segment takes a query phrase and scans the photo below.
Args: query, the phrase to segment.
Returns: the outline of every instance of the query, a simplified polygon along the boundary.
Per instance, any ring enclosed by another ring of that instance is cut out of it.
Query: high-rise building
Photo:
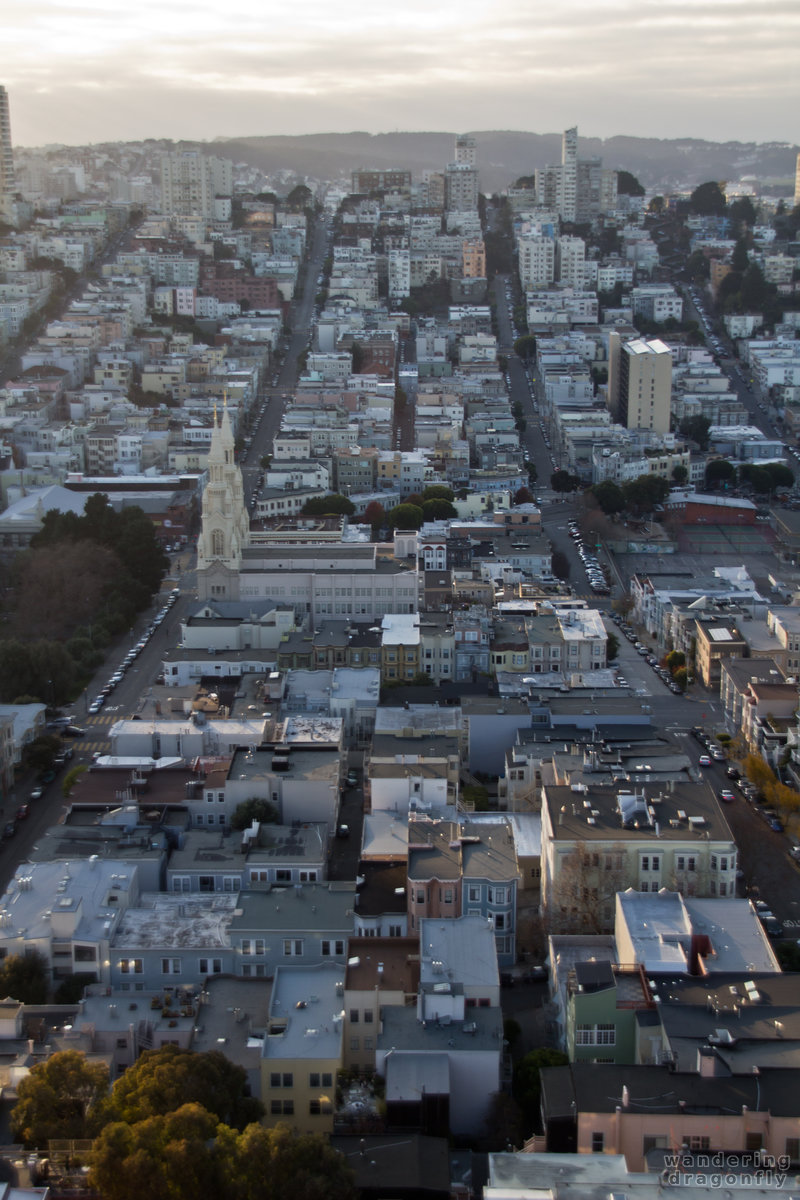
[[[161,155],[161,171],[162,211],[169,214],[202,216],[212,218],[217,215],[216,202],[218,198],[231,196],[233,188],[231,160],[204,155],[198,151],[183,151]]]
[[[8,95],[4,86],[0,85],[0,197],[13,193],[15,189],[15,180],[11,134]]]
[[[456,136],[455,149],[455,162],[472,167],[476,167],[477,163],[477,151],[475,138],[472,135],[464,134]]]
[[[627,428],[668,434],[670,427],[671,386],[672,378],[672,356],[669,347],[659,340],[636,339],[623,343],[618,333],[611,333],[609,339],[608,403],[615,420]]]
[[[603,213],[614,209],[617,201],[617,173],[603,168],[600,158],[581,160],[577,156],[578,139],[577,126],[564,131],[562,138],[562,159],[561,164],[537,168],[535,172],[537,203],[556,210],[564,222],[586,222]]]
[[[451,163],[446,166],[445,177],[445,207],[448,212],[471,212],[477,210],[479,194],[478,173],[476,168],[465,163]]]
[[[794,205],[796,206],[800,205],[800,154],[798,152],[796,164],[796,174],[794,196]]]

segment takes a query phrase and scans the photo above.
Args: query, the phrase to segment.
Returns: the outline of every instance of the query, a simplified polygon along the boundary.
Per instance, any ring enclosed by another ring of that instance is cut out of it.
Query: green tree
[[[540,1071],[544,1068],[565,1065],[569,1062],[568,1056],[559,1050],[544,1047],[529,1052],[514,1068],[512,1079],[512,1094],[524,1113],[528,1129],[539,1128],[541,1119],[540,1109],[541,1091]]]
[[[729,207],[729,215],[733,223],[744,224],[751,227],[756,223],[756,210],[751,199],[746,196],[733,200]]]
[[[26,1004],[42,1004],[47,1000],[49,985],[49,971],[47,961],[40,952],[33,950],[24,954],[11,954],[0,965],[0,995],[12,998]]]
[[[326,1138],[318,1134],[294,1134],[284,1124],[268,1129],[258,1125],[252,1125],[236,1137],[217,1137],[217,1147],[227,1187],[226,1194],[239,1200],[299,1200],[356,1200],[354,1174],[345,1157],[331,1146]]]
[[[408,503],[403,503],[391,509],[387,515],[387,522],[392,529],[400,528],[407,529],[420,529],[424,519],[424,512],[420,506]]]
[[[699,185],[692,193],[689,202],[691,211],[699,215],[721,216],[725,214],[727,203],[723,184],[712,181],[708,181]]]
[[[90,1061],[82,1051],[70,1050],[54,1053],[44,1061],[36,1063],[17,1085],[17,1100],[11,1113],[10,1122],[14,1137],[29,1147],[46,1145],[49,1139],[90,1138],[101,1127],[103,1103],[108,1092],[109,1078],[106,1063]]]
[[[354,503],[346,496],[337,493],[333,493],[322,497],[315,497],[308,500],[303,506],[302,513],[307,516],[352,515],[356,512]]]
[[[558,579],[565,582],[569,579],[571,571],[571,566],[568,557],[561,550],[553,550],[551,557],[551,570],[553,575]]]
[[[425,522],[457,517],[457,511],[451,502],[443,499],[432,499],[423,501],[422,507]]]
[[[736,477],[736,469],[730,462],[724,459],[714,459],[707,463],[705,476],[706,486],[712,489],[718,489],[721,484],[730,484],[734,482]]]
[[[686,661],[686,656],[682,651],[674,650],[666,655],[665,663],[668,670],[674,675],[679,668],[685,667]]]
[[[535,358],[537,345],[536,336],[528,334],[516,339],[513,345],[514,351],[519,358],[528,361]]]
[[[743,274],[746,270],[749,263],[749,257],[746,239],[740,238],[736,241],[731,258],[731,265],[735,273]]]
[[[590,489],[603,513],[607,515],[614,515],[623,511],[625,507],[625,498],[620,487],[613,480],[606,480],[594,485]]]
[[[110,1120],[120,1120],[129,1124],[174,1112],[185,1104],[200,1104],[222,1122],[240,1130],[263,1115],[263,1105],[249,1094],[246,1071],[215,1050],[199,1053],[172,1045],[166,1045],[158,1050],[145,1051],[115,1084],[109,1102],[108,1114]]]
[[[187,1103],[175,1111],[143,1119],[135,1123],[113,1122],[107,1125],[95,1140],[90,1157],[90,1182],[106,1200],[140,1200],[143,1195],[152,1200],[191,1200],[199,1196],[225,1196],[226,1192],[214,1143],[225,1130],[213,1115],[197,1103]]]
[[[689,475],[687,467],[682,464],[678,464],[673,468],[672,475],[672,481],[678,485],[683,485],[688,481]]]
[[[454,498],[454,493],[452,489],[445,485],[439,484],[433,484],[425,487],[421,495],[421,501],[436,500],[444,500],[452,502]]]
[[[656,215],[660,215],[664,211],[665,201],[663,195],[656,195],[651,198],[648,207],[649,212]]]
[[[286,199],[286,203],[288,207],[296,211],[302,210],[308,207],[312,200],[312,194],[310,188],[303,184],[299,184],[291,190]]]
[[[533,503],[533,496],[529,489],[523,486],[518,489],[514,494],[512,500],[513,505],[521,505]]]
[[[668,481],[656,475],[647,474],[625,483],[622,488],[626,506],[630,511],[640,514],[651,512],[655,507],[666,499],[669,494],[670,486]]]
[[[577,491],[580,486],[580,479],[576,476],[563,469],[558,469],[551,475],[550,484],[551,488],[555,491],[564,493]]]
[[[230,825],[232,830],[239,831],[250,827],[253,821],[266,824],[277,824],[279,820],[279,812],[269,799],[258,797],[253,797],[239,803],[232,814]]]
[[[616,634],[610,631],[607,633],[607,662],[612,662],[616,660],[618,656],[620,645],[620,641]]]
[[[617,186],[618,194],[623,195],[628,195],[636,197],[641,197],[645,195],[645,189],[636,176],[626,170],[618,170],[617,175]]]
[[[685,437],[695,442],[701,450],[706,450],[708,446],[711,423],[708,418],[700,415],[684,418],[679,425],[679,432]]]

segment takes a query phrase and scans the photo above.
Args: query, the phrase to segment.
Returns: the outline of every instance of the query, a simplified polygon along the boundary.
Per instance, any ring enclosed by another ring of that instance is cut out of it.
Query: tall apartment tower
[[[455,149],[455,162],[472,167],[476,167],[477,163],[477,158],[476,139],[471,135],[464,134],[456,136]]]
[[[578,145],[578,131],[576,126],[564,131],[562,137],[562,163],[560,197],[560,213],[564,221],[575,222],[577,214],[578,163],[577,151]]]
[[[11,194],[15,191],[15,181],[8,96],[5,87],[0,84],[0,197]]]
[[[794,196],[794,205],[796,206],[800,205],[800,153],[798,153],[796,164],[796,174]]]
[[[627,428],[660,433],[669,433],[670,423],[672,368],[672,355],[668,347],[658,339],[649,340],[636,339],[623,344],[618,333],[611,333],[609,339],[608,405],[615,420]]]
[[[211,217],[215,216],[215,202],[217,197],[231,197],[233,188],[232,163],[228,160],[204,155],[198,151],[182,151],[161,155],[161,175],[162,211],[171,214]]]

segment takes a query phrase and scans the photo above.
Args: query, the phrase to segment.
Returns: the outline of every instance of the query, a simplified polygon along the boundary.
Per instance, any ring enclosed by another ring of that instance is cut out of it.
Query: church
[[[293,607],[297,621],[316,628],[321,621],[336,618],[358,624],[380,624],[381,618],[388,613],[417,613],[420,582],[415,555],[401,561],[392,554],[379,553],[378,545],[370,542],[331,542],[298,536],[293,542],[275,538],[269,531],[251,531],[245,500],[242,473],[235,460],[234,439],[226,406],[219,424],[215,415],[208,465],[209,478],[203,494],[197,568],[198,598],[205,601],[273,601],[277,606]]]

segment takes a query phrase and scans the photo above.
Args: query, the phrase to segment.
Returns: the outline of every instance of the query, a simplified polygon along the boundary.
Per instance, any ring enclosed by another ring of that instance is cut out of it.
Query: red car
[[[22,820],[27,818],[29,814],[29,807],[27,804],[23,804],[17,809],[16,814],[16,820]]]

